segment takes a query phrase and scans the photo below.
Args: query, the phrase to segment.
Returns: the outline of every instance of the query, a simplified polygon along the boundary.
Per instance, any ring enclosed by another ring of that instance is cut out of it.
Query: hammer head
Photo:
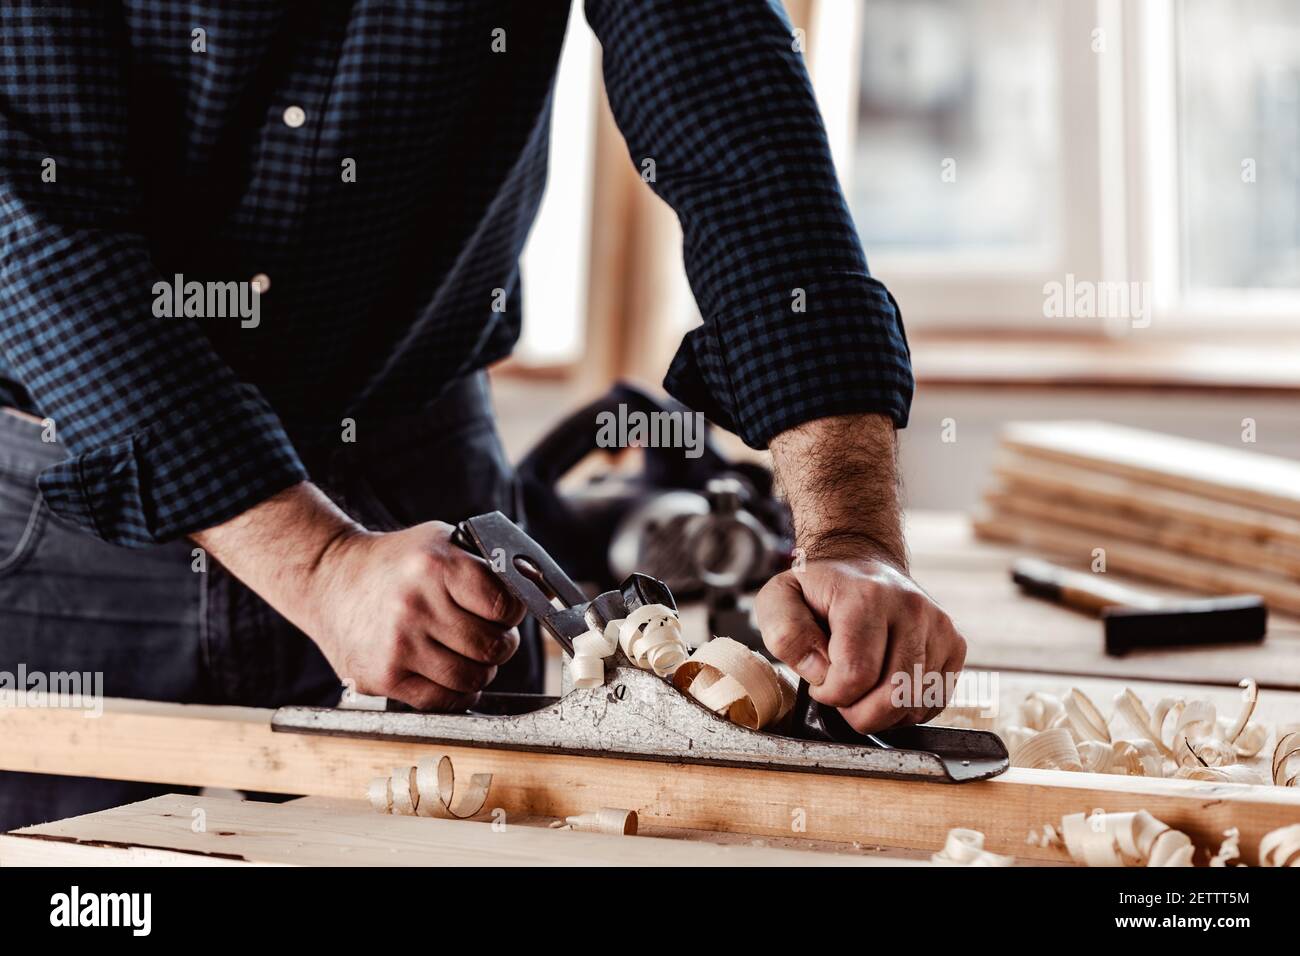
[[[1134,648],[1261,642],[1266,635],[1267,611],[1263,598],[1257,595],[1236,595],[1224,597],[1168,603],[1152,608],[1128,607],[1110,607],[1103,610],[1106,654],[1119,657]]]

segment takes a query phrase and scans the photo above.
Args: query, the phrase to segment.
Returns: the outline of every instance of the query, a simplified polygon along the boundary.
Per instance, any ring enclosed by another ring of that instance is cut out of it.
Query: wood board
[[[1005,515],[1103,536],[1108,540],[1117,538],[1173,554],[1181,554],[1232,565],[1277,585],[1293,585],[1300,576],[1300,554],[1262,546],[1244,537],[1136,514],[1116,513],[1045,496],[1012,482],[1007,487],[986,492],[985,502],[992,511],[992,520],[999,520]],[[1295,596],[1300,598],[1300,585]]]
[[[495,827],[492,819],[456,820],[382,815],[351,801],[343,806],[321,806],[301,801],[277,804],[218,797],[171,794],[113,809],[0,834],[0,866],[110,866],[133,865],[198,866],[723,866],[839,866],[924,865],[920,860],[886,860],[864,853],[828,853],[741,844],[726,845],[653,836],[623,837],[514,824],[507,818]]]
[[[1300,462],[1241,449],[1096,421],[1012,422],[1003,429],[1002,444],[1028,456],[1081,466],[1219,500],[1259,508],[1300,518]]]
[[[994,514],[975,518],[972,523],[976,533],[987,539],[1019,545],[1063,556],[1075,564],[1088,565],[1097,549],[1104,549],[1107,571],[1115,571],[1183,587],[1193,587],[1208,593],[1255,593],[1264,597],[1271,608],[1295,615],[1300,613],[1300,586],[1282,578],[1227,565],[1223,563],[1160,549],[1125,539],[1113,533],[1072,529],[1039,519],[1006,514]]]
[[[606,805],[634,809],[647,821],[686,828],[808,838],[930,850],[940,847],[949,827],[968,826],[983,831],[993,852],[1060,862],[1061,850],[1026,845],[1028,831],[1074,812],[1146,810],[1189,835],[1203,848],[1216,847],[1225,828],[1240,828],[1244,860],[1252,863],[1259,839],[1269,830],[1300,820],[1300,790],[1014,769],[993,780],[955,785],[537,753],[272,733],[269,710],[109,700],[101,717],[90,720],[75,710],[26,708],[0,710],[0,769],[104,777],[163,783],[358,798],[369,780],[435,752],[452,756],[459,774],[489,772],[497,775],[487,805],[510,813],[566,816]]]
[[[1260,509],[1221,501],[1212,501],[1197,495],[1153,486],[1147,483],[1072,465],[1032,458],[1003,450],[994,465],[994,473],[1008,490],[1025,492],[1144,521],[1160,518],[1188,527],[1242,537],[1256,544],[1300,553],[1300,520]]]

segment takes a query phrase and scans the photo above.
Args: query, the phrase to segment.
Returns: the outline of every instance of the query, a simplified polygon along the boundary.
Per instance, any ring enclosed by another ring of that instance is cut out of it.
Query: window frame
[[[967,253],[903,254],[866,249],[872,270],[896,294],[910,329],[968,331],[982,329],[1039,334],[1121,336],[1138,331],[1132,324],[1095,319],[1047,318],[1044,314],[1044,285],[1072,274],[1079,280],[1143,283],[1150,307],[1150,321],[1139,324],[1142,334],[1183,335],[1230,331],[1276,331],[1282,321],[1300,317],[1300,291],[1261,289],[1218,289],[1184,292],[1181,283],[1182,212],[1179,185],[1175,1],[1067,0],[1056,10],[1061,201],[1062,235],[1058,250],[1033,264],[994,254]],[[851,185],[861,33],[861,5],[843,0],[814,0],[808,61],[845,193]],[[1094,53],[1092,47],[1096,29],[1106,38],[1104,50]]]

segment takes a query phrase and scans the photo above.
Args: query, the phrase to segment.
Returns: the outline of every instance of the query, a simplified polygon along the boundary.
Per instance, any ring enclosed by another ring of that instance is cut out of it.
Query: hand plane
[[[833,708],[824,708],[810,697],[806,683],[801,681],[792,713],[771,731],[753,731],[722,718],[650,671],[639,669],[619,649],[607,660],[604,686],[572,689],[566,674],[562,696],[484,693],[474,712],[452,713],[291,706],[278,709],[272,719],[272,730],[279,731],[689,763],[958,783],[992,777],[1009,767],[1008,751],[999,736],[986,731],[916,726],[863,735],[853,730]],[[667,585],[645,574],[632,573],[620,587],[589,599],[546,552],[500,511],[462,521],[456,533],[459,545],[486,558],[504,586],[517,596],[566,655],[566,671],[575,636],[622,618],[647,603],[677,608]]]

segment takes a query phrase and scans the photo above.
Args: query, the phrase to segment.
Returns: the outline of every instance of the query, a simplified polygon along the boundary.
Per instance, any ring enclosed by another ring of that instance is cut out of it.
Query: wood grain
[[[1300,554],[1300,521],[1265,510],[1219,501],[1211,501],[1201,496],[1153,486],[1147,483],[1080,467],[1025,456],[1003,451],[994,465],[994,472],[1006,490],[1047,496],[1080,507],[1094,508],[1135,520],[1150,521],[1161,518],[1185,527],[1240,536],[1256,544]]]
[[[272,804],[217,797],[170,795],[91,814],[23,829],[0,836],[0,865],[73,866],[145,865],[218,866],[247,865],[312,866],[814,866],[924,865],[918,861],[886,860],[873,856],[644,837],[620,837],[514,825],[506,816],[503,826],[494,826],[490,818],[473,821],[385,816],[353,808],[320,807],[300,802]],[[196,810],[204,826],[195,832]]]
[[[1146,809],[1205,847],[1217,846],[1224,828],[1238,826],[1248,863],[1263,833],[1300,818],[1300,791],[1273,788],[1014,769],[991,781],[952,785],[534,753],[271,733],[269,711],[108,700],[101,718],[89,719],[74,710],[12,709],[0,711],[0,769],[103,777],[173,784],[360,798],[369,779],[434,752],[450,754],[459,773],[490,772],[496,776],[487,804],[514,814],[572,815],[601,805],[634,809],[646,822],[688,828],[864,843],[934,850],[952,826],[968,826],[985,831],[991,851],[1059,861],[1059,850],[1025,845],[1027,831],[1069,813],[1102,808],[1109,811]]]
[[[991,540],[1016,544],[1064,556],[1077,563],[1087,564],[1096,549],[1104,549],[1107,569],[1211,593],[1257,593],[1264,597],[1271,608],[1300,615],[1300,586],[1282,578],[1230,566],[1223,563],[1164,550],[1128,540],[1110,532],[1070,529],[1045,520],[995,512],[972,520],[976,533]]]
[[[1300,576],[1300,553],[1260,545],[1244,537],[1176,521],[1151,517],[1143,513],[1117,513],[1042,495],[1035,489],[1022,487],[1011,481],[1007,487],[986,492],[985,500],[993,519],[1006,515],[1129,541],[1175,554],[1180,553],[1232,565],[1260,575],[1262,580],[1276,575],[1278,585],[1293,584]]]
[[[1003,444],[1027,456],[1078,465],[1148,483],[1154,486],[1198,494],[1213,499],[1265,509],[1293,517],[1300,517],[1300,462],[1240,449],[1095,421],[1057,422],[1007,424],[1002,435]]]

